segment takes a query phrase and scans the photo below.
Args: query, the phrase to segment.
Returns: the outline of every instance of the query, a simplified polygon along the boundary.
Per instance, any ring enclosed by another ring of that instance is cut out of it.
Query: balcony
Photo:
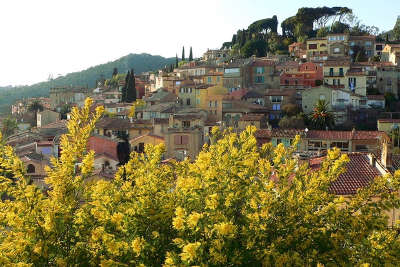
[[[324,86],[329,88],[340,89],[344,89],[345,87],[346,86],[342,84],[338,85],[332,85],[325,83],[324,82]]]
[[[344,77],[344,72],[324,72],[324,77]]]

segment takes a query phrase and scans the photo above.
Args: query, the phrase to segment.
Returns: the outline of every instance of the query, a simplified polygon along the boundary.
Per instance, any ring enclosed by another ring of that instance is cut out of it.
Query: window
[[[326,98],[324,94],[320,94],[319,99],[321,100],[325,100]]]
[[[340,141],[336,142],[332,142],[330,146],[332,148],[336,147],[337,148],[341,149],[343,151],[348,151],[349,146],[349,142],[343,142]]]
[[[333,53],[340,53],[340,48],[336,47],[333,49]]]
[[[355,148],[357,152],[367,152],[368,150],[368,149],[367,145],[356,145]]]
[[[200,99],[197,98],[196,100],[196,104],[199,105],[200,105]]]
[[[280,106],[282,105],[278,104],[273,104],[273,110],[275,111],[279,111],[280,110]]]
[[[209,101],[209,107],[212,107],[212,101]]]
[[[216,81],[219,82],[220,82],[220,77],[216,77]]]
[[[317,44],[309,44],[309,49],[317,49]]]
[[[339,68],[339,75],[342,76],[343,76],[343,68]]]
[[[207,80],[209,84],[212,82],[212,78],[210,77],[208,77]]]
[[[214,106],[217,107],[218,105],[218,103],[216,99],[214,102]]]
[[[308,149],[312,151],[315,150],[323,150],[327,148],[327,145],[325,141],[309,141],[308,144]]]
[[[187,135],[177,135],[175,136],[174,137],[174,144],[177,145],[184,145],[188,144],[189,138],[189,136]]]
[[[264,76],[256,76],[255,79],[255,83],[264,83]]]
[[[282,140],[283,139],[278,138],[276,141],[276,143],[277,145],[281,143],[283,143]]]
[[[265,70],[264,71],[264,67],[256,67],[256,74],[263,74]]]
[[[270,99],[272,103],[281,103],[283,99],[283,96],[271,96]]]
[[[190,98],[187,98],[186,100],[186,104],[189,105],[191,104]]]
[[[356,79],[355,77],[351,77],[347,80],[349,81],[349,86],[350,90],[354,90],[354,89],[356,86]]]
[[[182,121],[182,127],[185,128],[189,128],[190,126],[190,121]]]
[[[285,84],[288,85],[289,83],[289,82],[286,78],[285,80]]]
[[[35,166],[33,164],[29,164],[27,167],[27,173],[35,173]]]
[[[333,68],[330,68],[329,73],[330,76],[333,76]]]

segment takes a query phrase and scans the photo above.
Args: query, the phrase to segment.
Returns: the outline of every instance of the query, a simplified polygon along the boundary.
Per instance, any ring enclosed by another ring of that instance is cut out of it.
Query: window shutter
[[[177,145],[181,144],[181,136],[176,135],[175,137],[174,135],[174,144]]]
[[[189,136],[187,135],[183,135],[182,138],[182,143],[183,145],[187,145],[189,142]]]

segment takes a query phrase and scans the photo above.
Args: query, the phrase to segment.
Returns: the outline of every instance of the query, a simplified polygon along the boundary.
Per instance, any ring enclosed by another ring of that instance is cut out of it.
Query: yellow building
[[[400,119],[380,119],[377,121],[377,125],[378,131],[385,131],[383,132],[390,133],[393,129],[397,128],[400,128]]]
[[[139,136],[138,136],[135,138],[130,140],[129,142],[132,149],[134,151],[141,153],[143,153],[145,145],[151,144],[152,145],[157,145],[163,143],[164,143],[164,137],[159,136],[147,133],[147,134]]]
[[[383,50],[382,51],[382,61],[390,62],[394,64],[395,65],[399,65],[400,61],[400,44],[386,44]]]
[[[323,68],[324,80],[324,84],[335,87],[336,88],[348,88],[348,81],[347,81],[345,76],[347,72],[350,68],[350,62],[346,60],[334,60],[330,61],[326,61],[324,64]]]
[[[213,73],[209,73],[203,76],[203,83],[206,84],[215,86],[216,85],[222,86],[223,84],[223,73],[221,72],[215,72]]]
[[[324,36],[323,38],[311,38],[307,40],[307,59],[310,60],[326,60],[328,55],[328,51],[327,40]]]
[[[222,121],[222,102],[223,98],[229,94],[229,92],[227,88],[220,86],[215,86],[205,89],[199,90],[199,103],[198,107],[202,109],[207,111],[209,115],[209,119],[213,121]]]

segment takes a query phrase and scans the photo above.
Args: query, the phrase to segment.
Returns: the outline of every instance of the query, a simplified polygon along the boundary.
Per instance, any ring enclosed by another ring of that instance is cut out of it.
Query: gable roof
[[[126,130],[132,128],[132,124],[128,120],[117,118],[105,117],[101,119],[96,123],[96,127],[99,128],[114,130]]]
[[[329,191],[334,194],[339,195],[349,195],[356,194],[358,189],[366,187],[373,181],[375,177],[382,175],[380,171],[374,166],[370,164],[369,156],[367,154],[357,153],[347,153],[350,160],[346,167],[346,171],[339,176],[336,180],[332,182]],[[325,157],[321,157],[317,158],[310,159],[310,167],[313,169],[319,169],[321,164]]]

